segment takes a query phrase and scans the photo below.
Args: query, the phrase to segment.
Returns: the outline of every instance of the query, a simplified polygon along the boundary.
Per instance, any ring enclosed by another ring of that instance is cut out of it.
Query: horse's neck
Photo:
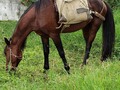
[[[27,31],[24,29],[19,28],[21,27],[17,27],[13,34],[12,38],[11,39],[11,45],[12,47],[16,47],[20,48],[22,44],[25,40],[30,32],[29,31],[28,29]]]

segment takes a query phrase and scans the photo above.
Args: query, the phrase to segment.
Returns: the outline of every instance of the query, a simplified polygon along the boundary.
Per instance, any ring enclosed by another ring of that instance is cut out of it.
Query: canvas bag
[[[73,24],[82,22],[87,20],[92,19],[92,15],[91,17],[90,12],[88,5],[88,1],[86,0],[56,0],[56,4],[58,9],[59,15],[59,23],[68,24]]]

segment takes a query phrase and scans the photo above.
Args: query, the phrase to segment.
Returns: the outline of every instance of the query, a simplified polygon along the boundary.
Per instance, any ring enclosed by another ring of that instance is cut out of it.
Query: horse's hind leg
[[[55,34],[53,35],[51,35],[51,37],[59,53],[60,57],[61,57],[64,64],[64,66],[65,70],[69,73],[67,74],[70,74],[69,70],[70,68],[67,62],[63,48],[60,36],[58,33],[57,35]]]
[[[44,73],[46,73],[46,70],[50,69],[49,68],[49,37],[45,37],[41,36],[43,46],[44,58]]]
[[[92,46],[92,42],[94,41],[96,34],[101,24],[101,20],[100,20],[96,18],[97,19],[94,19],[92,23],[91,23],[83,29],[83,35],[85,39],[86,44],[85,55],[83,60],[83,64],[81,65],[86,65],[87,61],[87,60],[89,57],[90,50]]]
[[[84,28],[83,30],[83,34],[86,44],[85,53],[83,61],[83,65],[86,65],[87,60],[89,57],[89,55],[91,47],[91,43],[88,42],[89,38],[89,29],[88,28]]]

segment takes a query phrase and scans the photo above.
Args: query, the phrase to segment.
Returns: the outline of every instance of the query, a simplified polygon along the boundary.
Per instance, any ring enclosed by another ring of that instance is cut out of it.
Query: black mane
[[[33,7],[35,3],[32,3],[24,12],[20,18],[21,18]]]
[[[39,0],[35,2],[30,5],[27,9],[22,15],[19,21],[18,20],[18,24],[19,22],[24,15],[33,7],[35,7],[36,12],[39,12],[41,7],[42,8],[43,8],[49,5],[50,1],[51,0]],[[26,41],[27,37],[23,42],[22,47],[21,45],[21,50],[24,50],[26,43]]]
[[[48,6],[50,4],[50,0],[37,0],[39,1],[35,2],[35,6],[36,12],[39,12],[40,8],[44,8]]]

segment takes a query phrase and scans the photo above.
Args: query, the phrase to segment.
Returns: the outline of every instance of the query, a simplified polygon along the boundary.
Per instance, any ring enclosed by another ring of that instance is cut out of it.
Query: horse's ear
[[[5,42],[8,46],[10,45],[10,41],[6,38],[4,38]]]

